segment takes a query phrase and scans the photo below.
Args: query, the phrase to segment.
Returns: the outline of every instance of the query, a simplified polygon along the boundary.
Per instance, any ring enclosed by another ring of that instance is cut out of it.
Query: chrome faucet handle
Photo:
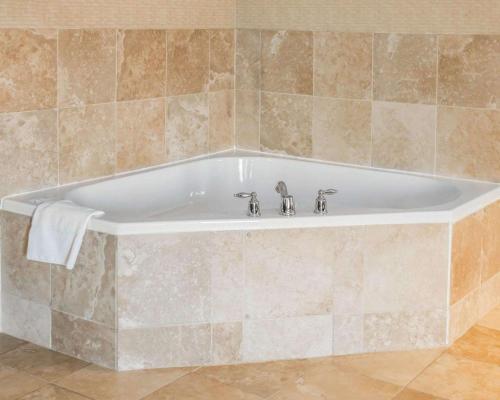
[[[328,214],[327,205],[327,201],[325,195],[331,195],[337,193],[337,189],[328,189],[324,190],[320,189],[318,192],[318,196],[315,201],[314,214],[324,215]]]
[[[250,202],[249,200],[247,215],[250,217],[261,217],[260,204],[257,198],[257,193],[255,192],[247,193],[249,192],[240,192],[235,194],[234,193],[234,197],[241,198],[250,198]]]

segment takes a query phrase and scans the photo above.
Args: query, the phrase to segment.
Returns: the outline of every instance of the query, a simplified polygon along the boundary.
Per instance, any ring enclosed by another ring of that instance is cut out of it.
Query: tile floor
[[[500,305],[471,329],[450,348],[418,351],[382,353],[229,366],[198,368],[179,368],[126,372],[119,373],[85,363],[67,356],[0,334],[0,400],[14,399],[31,400],[140,400],[192,400],[196,399],[291,400],[341,399],[372,400],[500,400]]]

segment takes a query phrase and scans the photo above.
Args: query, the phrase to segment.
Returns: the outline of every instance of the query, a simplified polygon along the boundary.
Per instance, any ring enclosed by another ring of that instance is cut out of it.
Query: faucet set
[[[279,210],[280,215],[287,216],[292,216],[296,214],[295,205],[293,196],[288,194],[286,182],[280,181],[275,185],[275,190],[281,197],[280,209]],[[257,193],[255,192],[248,193],[244,192],[234,194],[234,196],[240,198],[250,198],[247,215],[251,217],[261,217],[260,204],[257,198]],[[315,214],[324,215],[328,214],[327,205],[327,201],[325,196],[337,193],[337,190],[333,189],[329,189],[325,190],[319,190],[318,195],[315,201],[314,212]]]

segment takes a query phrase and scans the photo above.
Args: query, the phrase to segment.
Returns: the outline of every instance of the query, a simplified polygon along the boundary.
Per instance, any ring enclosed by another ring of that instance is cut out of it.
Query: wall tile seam
[[[80,316],[67,311],[63,311],[56,308],[57,307],[49,306],[51,312],[55,312],[59,313],[64,314],[73,318],[87,322],[112,330],[117,330],[115,326],[108,325],[104,323],[86,318],[87,317]]]
[[[12,291],[7,287],[2,284],[1,292],[0,294],[1,294],[5,293],[6,295],[32,303],[50,309],[51,307],[50,300],[49,303],[44,303],[34,299],[25,296],[18,293],[15,293]]]

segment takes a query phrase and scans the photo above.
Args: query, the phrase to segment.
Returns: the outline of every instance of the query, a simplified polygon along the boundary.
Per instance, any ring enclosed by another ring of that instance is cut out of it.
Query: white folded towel
[[[81,247],[86,228],[91,217],[104,215],[102,211],[81,207],[68,200],[62,200],[58,201],[47,201],[38,205],[34,212],[29,235],[27,257],[30,260],[67,266],[68,269],[73,269],[79,252]]]

